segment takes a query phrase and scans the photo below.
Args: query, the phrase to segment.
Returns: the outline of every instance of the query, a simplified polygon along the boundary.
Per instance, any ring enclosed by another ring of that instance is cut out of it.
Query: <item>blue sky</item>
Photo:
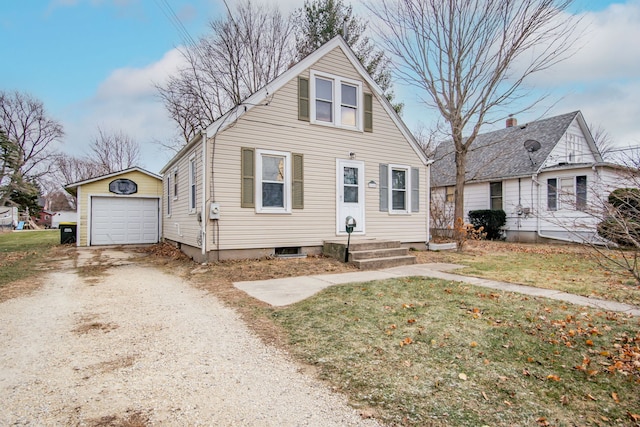
[[[161,83],[181,63],[176,48],[184,43],[182,35],[169,20],[161,7],[165,0],[38,0],[18,1],[2,0],[0,4],[0,90],[26,92],[43,101],[48,113],[63,124],[66,134],[58,149],[73,154],[83,154],[97,131],[98,125],[104,130],[123,131],[138,141],[142,148],[142,166],[157,173],[170,156],[151,141],[172,138],[174,129],[156,95],[153,83]],[[619,146],[640,145],[640,43],[640,0],[615,1],[577,0],[573,12],[582,14],[586,29],[582,48],[571,58],[549,72],[535,77],[537,87],[552,94],[548,103],[517,118],[520,123],[546,116],[581,109],[589,123],[605,128]],[[166,0],[194,39],[205,33],[208,20],[220,16],[224,10],[220,0]],[[404,119],[412,130],[420,122],[431,125],[413,90],[396,84],[397,99],[406,103]],[[302,1],[277,2],[287,12],[302,5]],[[357,11],[365,11],[354,2]]]

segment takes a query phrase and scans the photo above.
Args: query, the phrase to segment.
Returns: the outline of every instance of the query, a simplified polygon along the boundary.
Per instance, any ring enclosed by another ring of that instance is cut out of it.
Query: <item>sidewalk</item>
[[[431,264],[417,264],[380,270],[296,277],[258,281],[235,282],[234,286],[255,298],[274,306],[285,306],[300,301],[309,297],[323,289],[333,285],[395,278],[411,276],[420,276],[462,282],[482,287],[542,297],[568,302],[573,304],[597,308],[607,311],[621,312],[635,316],[640,316],[640,307],[627,304],[575,295],[559,291],[514,284],[455,274],[450,272],[464,266],[452,264],[445,264],[433,263]]]

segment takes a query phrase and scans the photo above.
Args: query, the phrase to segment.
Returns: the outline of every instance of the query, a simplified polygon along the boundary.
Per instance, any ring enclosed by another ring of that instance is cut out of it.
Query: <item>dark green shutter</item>
[[[388,212],[389,208],[388,197],[388,164],[379,164],[379,199],[380,197],[379,206],[379,210],[383,212]]]
[[[365,132],[373,132],[373,95],[365,93],[364,96],[364,128],[363,126]]]
[[[419,198],[419,168],[411,168],[411,212],[419,212],[420,201]]]
[[[304,209],[304,161],[303,154],[293,153],[292,155],[293,159],[292,202],[292,209]]]
[[[246,208],[251,208],[255,207],[254,196],[255,188],[254,184],[255,178],[255,152],[253,148],[243,148],[241,150],[241,207]]]
[[[308,121],[310,120],[309,105],[309,78],[299,77],[298,80],[298,120]]]

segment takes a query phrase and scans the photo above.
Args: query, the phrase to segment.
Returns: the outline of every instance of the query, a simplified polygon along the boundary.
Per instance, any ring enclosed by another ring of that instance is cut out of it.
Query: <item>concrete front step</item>
[[[404,248],[400,247],[396,248],[379,249],[361,250],[356,250],[350,247],[349,254],[349,261],[382,258],[394,257],[403,256],[407,256],[409,252],[408,248]]]
[[[415,257],[408,255],[408,249],[401,247],[400,241],[393,241],[369,239],[368,240],[360,239],[351,242],[349,249],[349,261],[359,268],[368,270],[393,267],[396,266],[413,264],[416,262]],[[341,261],[345,261],[346,241],[325,241],[323,251],[324,255],[333,257]]]
[[[365,270],[370,270],[387,268],[399,266],[404,265],[411,265],[416,263],[416,257],[407,255],[405,256],[399,256],[379,258],[375,258],[359,260],[353,260],[352,263],[360,269]]]

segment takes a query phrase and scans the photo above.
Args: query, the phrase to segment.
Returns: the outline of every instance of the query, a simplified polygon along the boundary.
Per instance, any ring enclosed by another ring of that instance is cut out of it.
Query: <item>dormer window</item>
[[[310,75],[310,119],[311,123],[327,125],[356,130],[363,130],[362,86],[361,82],[333,75],[311,70]]]

